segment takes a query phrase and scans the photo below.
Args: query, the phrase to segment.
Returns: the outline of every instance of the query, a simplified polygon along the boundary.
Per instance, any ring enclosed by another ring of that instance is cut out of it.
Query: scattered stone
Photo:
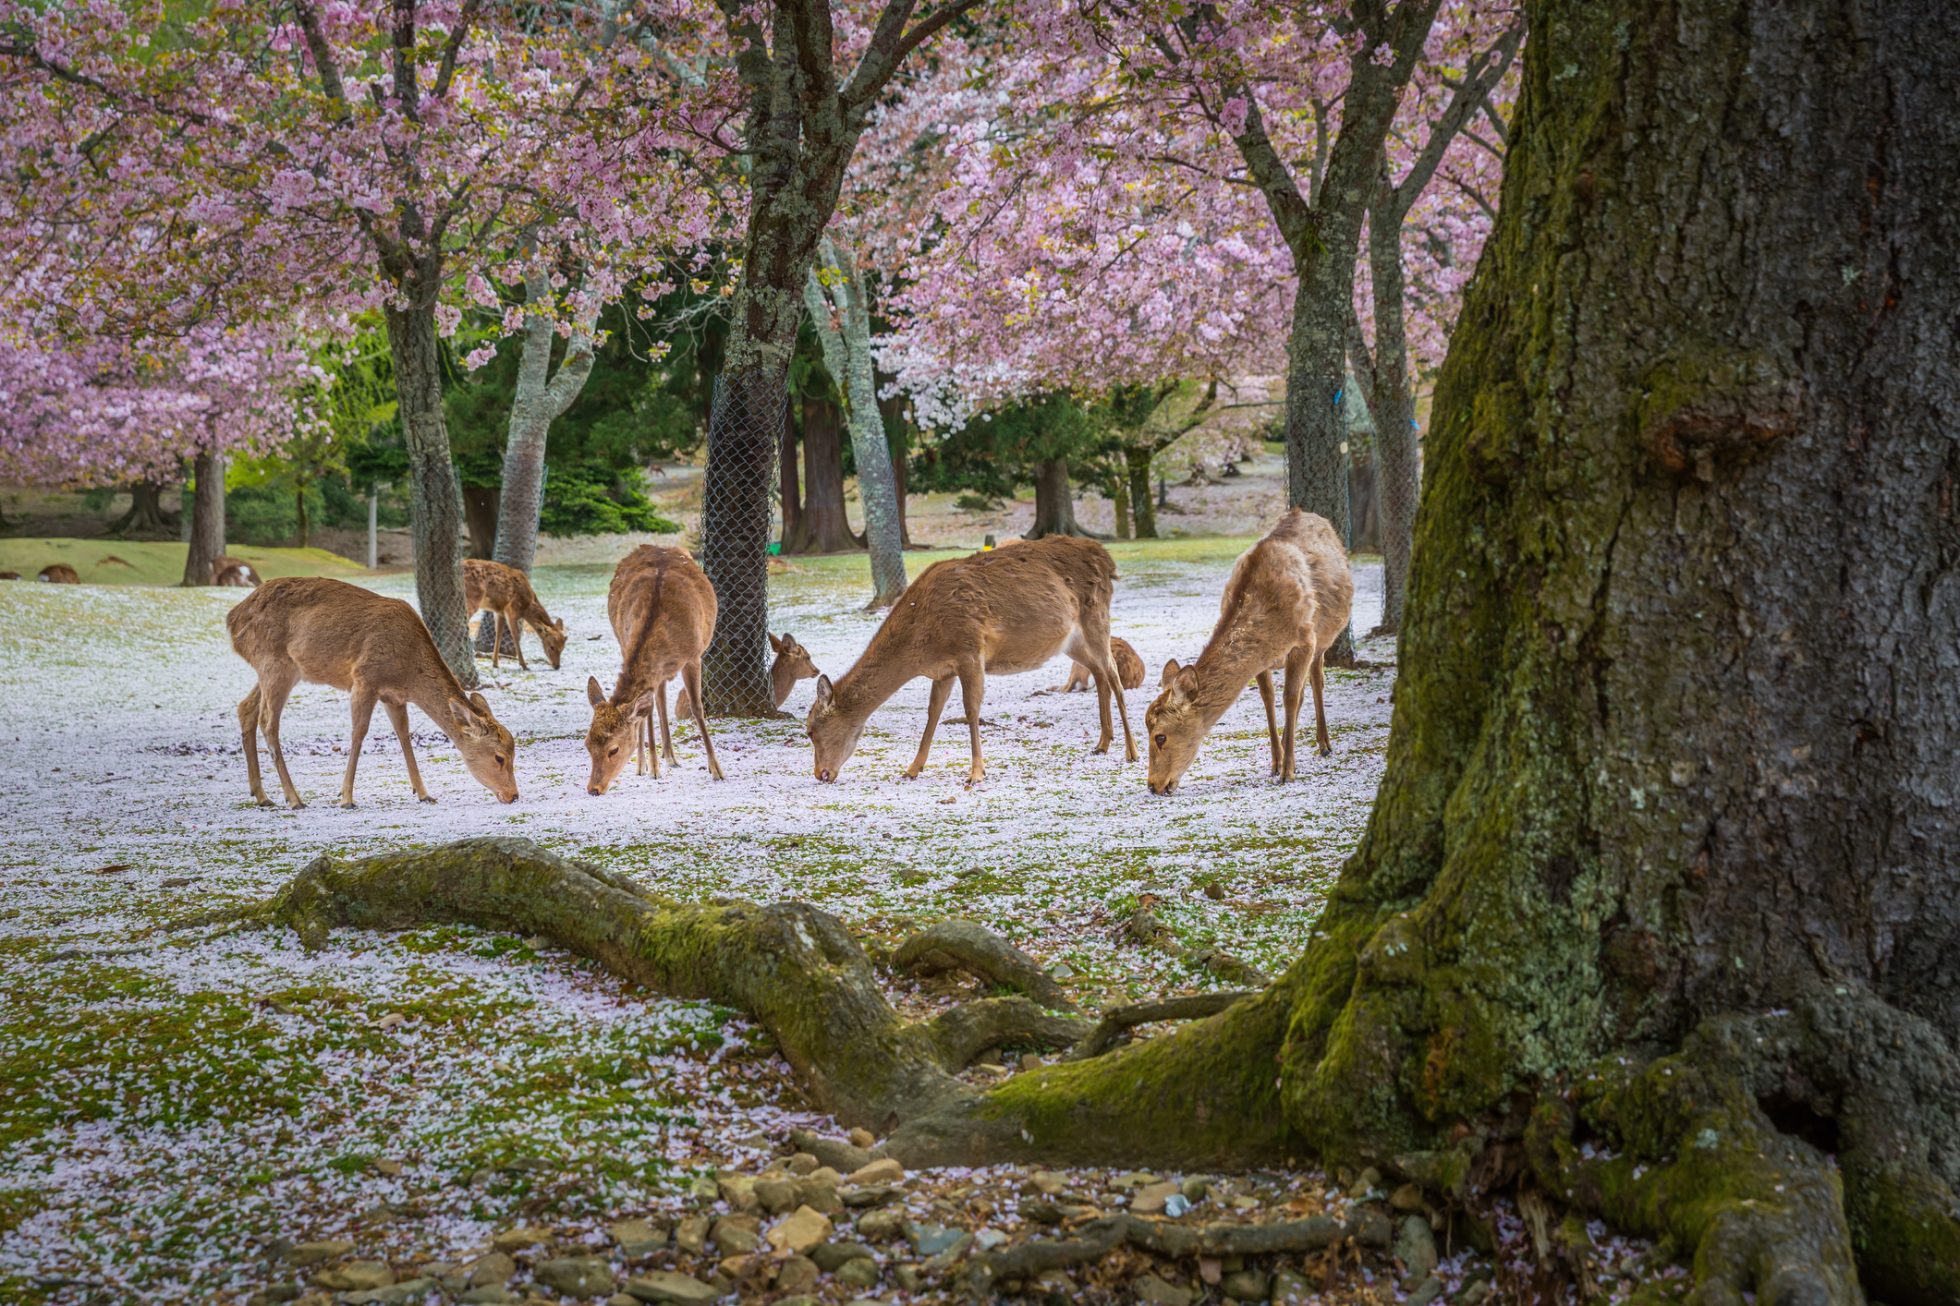
[[[636,1299],[628,1294],[622,1292],[613,1294],[606,1299],[605,1306],[636,1306]]]
[[[810,1253],[811,1258],[821,1270],[827,1273],[833,1273],[851,1260],[872,1258],[872,1249],[863,1243],[844,1241],[826,1243],[813,1249]]]
[[[942,1273],[958,1261],[975,1242],[974,1235],[961,1231],[956,1231],[958,1235],[953,1241],[926,1261],[923,1267],[926,1272],[935,1274]]]
[[[1010,1241],[1009,1235],[1000,1230],[989,1227],[985,1227],[975,1232],[974,1238],[975,1244],[981,1252],[987,1252]]]
[[[316,1286],[342,1292],[370,1290],[394,1284],[395,1274],[386,1263],[375,1261],[353,1261],[343,1265],[323,1270],[314,1276],[313,1282]]]
[[[838,1283],[852,1289],[870,1289],[877,1284],[880,1272],[877,1263],[869,1258],[858,1258],[846,1262],[835,1271],[833,1276]]]
[[[806,1294],[797,1294],[776,1299],[774,1306],[819,1306],[817,1298]]]
[[[932,1256],[948,1248],[961,1238],[967,1236],[963,1230],[942,1225],[907,1222],[905,1226],[905,1235],[917,1255]]]
[[[616,1288],[615,1279],[607,1259],[597,1256],[558,1257],[543,1261],[534,1267],[534,1276],[538,1282],[565,1296],[584,1299],[610,1295]]]
[[[533,1227],[521,1227],[496,1234],[491,1241],[491,1246],[496,1251],[508,1253],[530,1247],[549,1243],[551,1236],[549,1230]]]
[[[1471,1284],[1458,1295],[1456,1300],[1462,1306],[1478,1306],[1490,1296],[1491,1285],[1488,1280],[1480,1280]]]
[[[668,1240],[668,1231],[662,1227],[656,1227],[647,1220],[635,1218],[615,1222],[609,1228],[609,1233],[624,1255],[629,1258],[636,1258],[647,1255],[665,1246]]]
[[[820,1171],[795,1183],[795,1196],[797,1205],[807,1206],[828,1215],[840,1214],[845,1209],[834,1180],[825,1177],[835,1171]]]
[[[1034,1188],[1043,1195],[1056,1196],[1065,1191],[1068,1185],[1068,1176],[1054,1171],[1038,1171],[1032,1175],[1030,1181]]]
[[[1267,1298],[1271,1282],[1269,1276],[1255,1271],[1242,1270],[1235,1273],[1224,1275],[1219,1286],[1225,1296],[1242,1303],[1264,1302]]]
[[[728,1216],[715,1221],[712,1230],[713,1243],[723,1254],[744,1254],[754,1252],[761,1242],[759,1221],[754,1216]]]
[[[871,1211],[857,1218],[855,1225],[857,1232],[863,1237],[878,1241],[887,1241],[899,1235],[908,1222],[904,1212],[896,1210],[881,1209]]]
[[[1145,1274],[1131,1284],[1134,1298],[1137,1302],[1150,1303],[1154,1306],[1190,1306],[1196,1296],[1191,1290],[1169,1282],[1153,1274]]]
[[[1164,1212],[1167,1200],[1174,1195],[1181,1196],[1181,1185],[1176,1181],[1164,1181],[1145,1185],[1137,1189],[1132,1198],[1131,1209],[1138,1214],[1159,1214]]]
[[[719,1196],[733,1209],[744,1212],[757,1210],[759,1202],[755,1189],[757,1180],[751,1176],[737,1175],[727,1175],[719,1179]]]
[[[763,1211],[772,1215],[780,1215],[795,1209],[798,1203],[797,1184],[787,1177],[765,1177],[754,1181],[754,1196]]]
[[[466,1281],[471,1287],[506,1283],[516,1272],[516,1263],[507,1253],[493,1251],[473,1261],[466,1271]]]
[[[750,1253],[725,1257],[717,1265],[718,1274],[728,1280],[739,1281],[748,1277],[757,1267],[761,1260],[757,1255]]]
[[[351,1241],[339,1240],[324,1240],[298,1244],[285,1251],[284,1259],[290,1264],[300,1267],[307,1267],[346,1256],[354,1252],[354,1245]]]
[[[1378,1191],[1382,1183],[1380,1172],[1373,1166],[1364,1169],[1347,1191],[1347,1195],[1353,1200],[1363,1200]]]
[[[689,1216],[678,1222],[674,1235],[676,1247],[682,1252],[692,1256],[698,1256],[704,1253],[711,1226],[710,1220],[704,1216]]]
[[[1433,1272],[1425,1278],[1409,1295],[1406,1301],[1406,1306],[1431,1306],[1443,1292],[1443,1283]]]
[[[802,1292],[815,1287],[821,1274],[815,1262],[803,1255],[792,1255],[781,1262],[777,1273],[776,1290],[791,1293]]]
[[[1423,1211],[1426,1205],[1421,1189],[1413,1183],[1404,1183],[1390,1193],[1388,1200],[1389,1206],[1398,1212],[1411,1213]]]
[[[431,1293],[439,1288],[436,1279],[418,1277],[373,1290],[345,1295],[341,1300],[349,1306],[405,1306],[409,1303],[420,1303]]]
[[[1387,1216],[1375,1207],[1365,1206],[1353,1210],[1352,1219],[1355,1230],[1355,1240],[1365,1246],[1383,1248],[1388,1246],[1393,1236],[1393,1228]]]
[[[516,1293],[501,1285],[486,1285],[466,1289],[458,1295],[457,1300],[467,1306],[508,1306],[521,1300]]]
[[[875,1145],[876,1141],[875,1136],[869,1131],[860,1127],[849,1130],[848,1138],[851,1144],[861,1149],[869,1149]]]
[[[1315,1299],[1314,1291],[1303,1277],[1294,1271],[1282,1269],[1273,1276],[1268,1300],[1276,1306],[1302,1306]]]
[[[248,1306],[280,1306],[301,1296],[301,1291],[296,1285],[281,1284],[270,1286],[255,1293],[247,1299]]]
[[[841,1205],[846,1207],[859,1208],[884,1205],[898,1198],[901,1194],[897,1187],[890,1185],[877,1185],[844,1190],[839,1194]]]
[[[1118,1191],[1126,1191],[1159,1182],[1159,1177],[1152,1173],[1140,1171],[1132,1171],[1119,1174],[1111,1179],[1108,1184],[1109,1188]]]
[[[383,1176],[392,1177],[398,1177],[403,1173],[404,1167],[400,1161],[389,1159],[376,1159],[372,1164],[372,1169]]]
[[[806,1152],[799,1152],[792,1155],[788,1160],[787,1167],[790,1173],[797,1176],[807,1176],[819,1168],[820,1164],[819,1159],[813,1154]]]
[[[901,1163],[894,1158],[886,1157],[872,1161],[845,1176],[848,1183],[859,1185],[895,1183],[905,1178],[905,1171]]]
[[[917,1293],[924,1284],[924,1276],[919,1266],[912,1264],[901,1264],[893,1270],[893,1277],[899,1288],[908,1293]]]
[[[1435,1270],[1439,1260],[1433,1233],[1426,1218],[1413,1214],[1405,1217],[1400,1226],[1394,1243],[1394,1255],[1403,1265],[1405,1282],[1419,1283]]]
[[[808,1206],[802,1206],[770,1230],[767,1236],[771,1246],[780,1252],[785,1251],[797,1254],[807,1253],[828,1239],[834,1227],[828,1217]]]
[[[1182,1192],[1170,1194],[1165,1201],[1164,1214],[1173,1219],[1180,1218],[1189,1212],[1193,1204]]]
[[[375,1023],[377,1028],[384,1032],[391,1031],[405,1023],[407,1019],[405,1014],[398,1012],[388,1012],[381,1016]]]
[[[1020,1070],[1031,1071],[1039,1068],[1045,1063],[1039,1054],[1032,1052],[1024,1052],[1019,1059]]]
[[[690,1183],[688,1192],[690,1197],[698,1201],[711,1202],[719,1199],[720,1193],[719,1181],[709,1176],[697,1176]]]
[[[1180,1189],[1181,1194],[1190,1202],[1194,1204],[1203,1201],[1209,1195],[1210,1187],[1209,1181],[1201,1177],[1191,1177],[1183,1180]]]
[[[626,1293],[640,1302],[697,1304],[713,1301],[721,1294],[715,1287],[685,1274],[671,1271],[656,1271],[634,1278],[625,1285]]]

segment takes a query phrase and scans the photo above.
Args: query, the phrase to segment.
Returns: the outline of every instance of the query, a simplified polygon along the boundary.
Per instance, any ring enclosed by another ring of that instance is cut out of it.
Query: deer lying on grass
[[[588,700],[594,711],[585,742],[592,761],[588,793],[602,795],[624,767],[629,748],[636,758],[638,773],[660,776],[660,753],[653,748],[652,713],[657,704],[663,749],[668,763],[678,762],[671,744],[665,692],[667,683],[679,674],[687,690],[691,714],[701,734],[712,778],[723,779],[701,707],[701,659],[716,624],[717,600],[707,576],[684,549],[642,544],[619,563],[609,590],[608,614],[622,651],[622,668],[611,697],[606,696],[595,676],[588,678]]]
[[[552,670],[558,669],[567,638],[562,619],[551,618],[538,599],[527,576],[517,568],[487,560],[468,559],[463,564],[467,616],[486,609],[493,624],[492,667],[500,666],[501,636],[497,634],[497,622],[508,632],[521,668],[528,670],[520,642],[526,622],[536,630]]]
[[[256,587],[261,579],[252,566],[244,560],[226,555],[221,555],[212,562],[213,585],[224,587]]]
[[[802,679],[817,677],[820,673],[807,650],[789,634],[768,636],[776,655],[770,667],[773,705],[780,709],[796,683]],[[684,686],[675,696],[675,716],[691,714],[691,699]]]
[[[1126,691],[1142,688],[1146,673],[1142,659],[1126,640],[1112,636],[1110,642],[1112,654],[1122,686]],[[1080,661],[1072,661],[1069,677],[1065,683],[1055,687],[1055,692],[1076,692],[1090,688],[1093,673]]]
[[[38,572],[37,579],[42,582],[57,584],[80,584],[79,574],[74,567],[63,563],[54,563],[46,566]]]
[[[1353,587],[1345,549],[1328,520],[1295,508],[1237,561],[1226,583],[1218,622],[1204,650],[1189,667],[1170,660],[1163,670],[1161,694],[1145,713],[1146,732],[1150,735],[1148,784],[1152,793],[1171,794],[1197,754],[1200,743],[1251,679],[1256,679],[1268,720],[1272,773],[1284,781],[1294,778],[1296,724],[1306,683],[1311,680],[1316,716],[1318,750],[1323,757],[1331,752],[1324,705],[1324,655],[1348,623]],[[1283,744],[1275,718],[1273,668],[1284,665],[1286,718]]]
[[[1094,753],[1105,753],[1113,740],[1110,706],[1112,693],[1123,724],[1127,760],[1136,761],[1136,750],[1110,648],[1108,625],[1115,566],[1106,549],[1091,540],[1050,536],[931,565],[904,593],[855,665],[835,683],[820,675],[805,730],[813,744],[815,776],[833,782],[855,749],[868,716],[909,680],[923,675],[932,681],[924,735],[905,777],[916,778],[926,763],[936,726],[956,678],[960,683],[971,743],[970,788],[985,778],[979,722],[986,674],[1032,671],[1063,650],[1096,673],[1102,735]]]
[[[256,737],[262,729],[289,806],[305,806],[289,774],[279,740],[280,715],[292,688],[302,680],[351,692],[352,731],[340,802],[352,808],[356,768],[375,702],[383,704],[401,745],[412,787],[419,800],[434,803],[424,786],[411,745],[406,707],[416,705],[453,741],[470,773],[504,803],[516,800],[513,736],[496,721],[481,693],[467,695],[438,653],[422,620],[408,603],[329,578],[289,577],[268,581],[233,607],[226,618],[234,650],[256,670],[259,682],[237,707],[252,796],[260,805],[271,806],[262,784]]]

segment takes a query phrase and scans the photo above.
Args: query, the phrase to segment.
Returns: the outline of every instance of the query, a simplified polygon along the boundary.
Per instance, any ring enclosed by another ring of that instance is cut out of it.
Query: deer
[[[775,655],[770,668],[773,706],[780,709],[797,682],[803,679],[817,677],[820,673],[807,650],[787,632],[780,636],[771,633],[768,638]],[[690,714],[691,699],[684,686],[676,695],[674,711],[677,716]],[[670,751],[668,761],[674,760]]]
[[[481,693],[467,693],[442,659],[418,613],[408,604],[329,577],[284,577],[265,582],[232,608],[226,618],[234,650],[253,667],[259,680],[237,708],[252,797],[260,806],[272,806],[263,786],[256,737],[262,731],[290,808],[306,806],[290,776],[279,740],[280,717],[292,689],[299,682],[322,684],[351,694],[351,740],[340,795],[340,806],[353,808],[356,769],[375,703],[385,708],[401,746],[411,786],[421,803],[436,802],[424,786],[411,744],[407,708],[413,704],[454,742],[469,772],[505,804],[517,799],[513,736],[495,718]]]
[[[495,636],[499,620],[512,642],[521,669],[529,670],[521,646],[522,631],[527,623],[537,632],[552,670],[558,669],[567,637],[562,619],[552,619],[539,601],[527,576],[519,569],[489,560],[467,559],[463,564],[467,616],[487,608]],[[492,666],[500,667],[501,636],[492,639]]]
[[[260,578],[253,567],[242,559],[226,555],[221,555],[212,561],[213,584],[222,587],[238,587],[253,588],[259,584]]]
[[[1122,686],[1126,690],[1141,689],[1146,676],[1144,663],[1132,645],[1122,638],[1112,636],[1110,641],[1111,649]],[[1091,685],[1092,671],[1080,661],[1072,661],[1069,677],[1063,684],[1054,687],[1053,692],[1074,692],[1087,690]]]
[[[985,779],[979,719],[987,674],[1032,671],[1063,650],[1095,672],[1102,729],[1094,754],[1105,754],[1112,743],[1111,696],[1122,719],[1127,762],[1138,758],[1111,649],[1108,625],[1115,566],[1107,550],[1094,541],[1075,537],[1050,537],[1035,541],[1018,541],[964,558],[940,561],[927,568],[900,598],[853,667],[835,682],[819,675],[805,730],[813,745],[815,777],[833,783],[855,749],[869,715],[909,681],[922,675],[932,682],[923,737],[904,778],[916,779],[925,766],[938,721],[956,679],[960,683],[970,739],[969,789]]]
[[[712,779],[724,779],[702,709],[701,660],[716,625],[717,601],[711,582],[685,549],[641,544],[618,564],[608,593],[608,615],[622,651],[622,667],[610,697],[595,677],[588,677],[587,694],[593,715],[584,741],[592,762],[587,793],[603,796],[624,766],[628,749],[635,755],[637,773],[659,778],[661,754],[654,748],[652,716],[657,705],[663,747],[668,763],[675,763],[667,712],[666,685],[679,674],[687,691],[690,713],[700,733]]]
[[[1160,694],[1144,714],[1149,743],[1148,787],[1153,794],[1171,794],[1196,756],[1201,742],[1252,678],[1256,680],[1267,718],[1272,774],[1284,782],[1294,779],[1296,725],[1306,684],[1312,682],[1319,755],[1332,753],[1324,705],[1324,657],[1348,623],[1353,591],[1347,555],[1339,536],[1326,518],[1294,508],[1237,560],[1226,582],[1218,624],[1195,662],[1181,667],[1174,658],[1163,667]],[[1285,667],[1285,722],[1283,742],[1275,717],[1274,668]]]
[[[41,569],[37,576],[38,581],[54,584],[80,584],[80,577],[75,568],[65,563],[52,563]]]

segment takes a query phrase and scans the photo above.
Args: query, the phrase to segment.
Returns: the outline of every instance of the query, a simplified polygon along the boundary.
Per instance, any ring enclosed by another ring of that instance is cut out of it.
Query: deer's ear
[[[820,674],[816,680],[815,691],[815,705],[821,705],[828,703],[833,698],[833,686],[829,676]]]
[[[1167,661],[1162,670],[1160,678],[1160,688],[1168,689],[1178,676],[1181,669],[1177,660],[1174,658]]]
[[[455,698],[450,701],[451,716],[456,723],[457,734],[474,739],[486,728],[475,714],[469,702],[460,698]]]
[[[768,635],[771,648],[778,654],[785,654],[788,650],[788,636],[778,636],[772,633]]]
[[[655,691],[649,690],[635,698],[630,706],[629,716],[636,718],[647,716],[652,710],[654,705]]]
[[[605,696],[595,676],[589,676],[587,686],[588,704],[595,708],[605,701]]]
[[[1177,674],[1175,684],[1180,693],[1186,697],[1192,696],[1198,687],[1198,678],[1194,666],[1186,666],[1181,668]]]
[[[562,617],[554,619],[554,627],[561,632],[565,629],[564,621]]]
[[[479,692],[474,692],[469,695],[469,702],[476,712],[486,719],[491,716],[490,708],[484,696]]]

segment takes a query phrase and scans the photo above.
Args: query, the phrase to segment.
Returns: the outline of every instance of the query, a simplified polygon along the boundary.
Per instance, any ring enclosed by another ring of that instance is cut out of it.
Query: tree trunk
[[[500,487],[466,485],[461,487],[466,527],[469,541],[468,557],[487,560],[492,557],[500,519],[499,504],[501,493]]]
[[[367,567],[371,571],[378,567],[378,487],[371,487],[368,499],[367,524]]]
[[[1073,511],[1073,497],[1067,457],[1058,457],[1038,461],[1035,466],[1036,507],[1033,524],[1025,538],[1038,539],[1051,535],[1083,535],[1087,533],[1078,524]]]
[[[845,502],[842,457],[842,414],[832,393],[806,394],[802,400],[802,435],[804,466],[804,501],[797,547],[792,551],[802,553],[831,553],[852,551],[860,546],[850,529]]]
[[[907,514],[907,503],[909,491],[909,461],[903,441],[893,447],[891,454],[893,470],[895,500],[897,507],[901,548],[912,548],[913,542],[909,533],[909,522]]]
[[[1381,529],[1377,502],[1378,490],[1378,467],[1371,457],[1354,456],[1350,462],[1349,479],[1352,513],[1350,549],[1354,552],[1379,552],[1382,546]]]
[[[899,531],[902,548],[913,547],[907,519],[907,502],[909,479],[910,426],[906,411],[907,398],[902,393],[879,398],[878,404],[886,434],[893,471],[894,491],[899,521]],[[887,374],[877,373],[877,382],[880,392],[891,379]]]
[[[442,403],[440,357],[433,306],[413,304],[408,308],[390,307],[384,310],[400,417],[409,459],[411,515],[417,594],[420,613],[447,665],[467,689],[479,683],[469,638],[462,579],[460,500]]]
[[[1391,634],[1400,630],[1414,537],[1414,521],[1419,489],[1419,455],[1405,331],[1405,300],[1402,258],[1402,221],[1370,214],[1369,249],[1375,329],[1374,382],[1367,395],[1375,431],[1375,498],[1379,507],[1384,565],[1383,615],[1376,633]]]
[[[781,505],[782,525],[780,552],[793,553],[802,536],[802,494],[798,464],[800,442],[793,407],[786,403],[784,407],[783,433],[780,454]]]
[[[182,584],[186,586],[208,586],[214,583],[214,561],[226,552],[225,488],[225,456],[220,452],[200,448],[195,456],[193,466],[194,488],[190,515],[190,529],[185,568]]]
[[[306,485],[302,483],[295,487],[296,529],[296,547],[303,549],[310,546],[310,521],[306,497]]]
[[[1131,512],[1133,516],[1135,535],[1138,539],[1158,539],[1157,502],[1151,486],[1153,455],[1148,448],[1131,446],[1125,448],[1125,467]]]
[[[705,708],[718,715],[772,716],[776,710],[768,669],[767,616],[767,550],[771,527],[770,490],[776,474],[787,393],[784,365],[766,365],[743,371],[724,371],[715,388],[702,513],[703,567],[716,591],[718,610],[714,639],[704,659]]]
[[[1352,548],[1348,436],[1344,405],[1346,377],[1346,307],[1353,292],[1353,265],[1359,234],[1347,235],[1348,223],[1325,224],[1340,231],[1329,247],[1304,260],[1295,257],[1299,280],[1289,338],[1284,431],[1288,476],[1288,505],[1323,515]],[[1326,658],[1336,665],[1351,664],[1354,657],[1350,623]]]
[[[1122,482],[1115,482],[1107,486],[1106,493],[1112,503],[1115,519],[1115,535],[1117,539],[1126,541],[1134,538],[1130,508],[1130,495],[1128,485]]]
[[[175,532],[178,526],[178,521],[161,507],[162,484],[144,479],[131,485],[131,503],[129,509],[110,528],[110,533],[116,535]]]

